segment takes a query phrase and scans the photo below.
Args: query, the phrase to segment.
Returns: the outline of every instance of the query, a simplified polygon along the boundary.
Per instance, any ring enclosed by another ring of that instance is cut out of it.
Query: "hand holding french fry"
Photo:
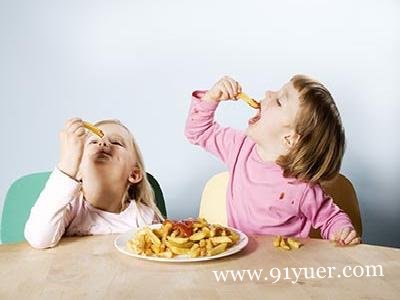
[[[230,77],[225,76],[215,83],[212,88],[207,91],[202,98],[202,100],[210,102],[217,102],[227,100],[237,100],[238,93],[241,93],[242,89],[240,85],[237,81]]]
[[[58,169],[72,178],[76,178],[83,153],[84,145],[87,132],[84,127],[83,121],[79,118],[73,118],[66,121],[64,128],[60,132],[60,159],[58,165]]]

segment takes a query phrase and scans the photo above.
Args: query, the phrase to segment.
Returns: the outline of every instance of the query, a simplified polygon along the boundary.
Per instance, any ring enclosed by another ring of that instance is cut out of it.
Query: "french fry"
[[[166,223],[168,224],[164,225],[161,227],[162,231],[162,236],[165,240],[166,238],[170,233],[172,230],[172,224],[170,223]]]
[[[168,242],[166,242],[167,247],[171,250],[172,253],[179,255],[185,255],[189,254],[190,250],[189,248],[182,248],[174,246]]]
[[[207,226],[207,223],[204,218],[199,218],[193,225],[194,228],[202,228]]]
[[[288,237],[287,239],[279,235],[277,236],[276,236],[273,242],[273,246],[279,248],[286,250],[296,249],[300,248],[303,244],[295,239],[293,238]]]
[[[175,237],[179,235],[179,230],[175,229],[177,230],[173,230],[172,234],[171,232],[171,237]]]
[[[211,226],[209,236],[212,237],[216,236],[216,228],[213,226]]]
[[[192,257],[196,257],[200,256],[200,249],[199,244],[193,244],[193,245],[190,250],[189,253],[190,256]]]
[[[154,254],[159,254],[161,251],[161,245],[159,246],[153,244],[150,248],[151,248],[151,252],[152,250]]]
[[[260,107],[260,103],[255,100],[251,98],[246,94],[242,92],[237,95],[238,98],[245,101],[249,106],[255,109],[261,108]]]
[[[84,129],[85,128],[89,130],[93,133],[101,138],[104,136],[104,133],[98,128],[88,122],[84,121],[83,122]]]
[[[140,254],[142,254],[144,252],[145,246],[145,235],[143,234],[139,234],[137,239],[132,242],[134,243],[132,243],[135,250]]]
[[[192,247],[194,243],[192,242],[182,243],[184,244],[177,243],[173,241],[175,240],[169,239],[168,242],[170,244],[173,246],[181,248],[190,248]]]
[[[229,237],[225,236],[221,236],[217,237],[214,237],[210,238],[211,242],[215,245],[223,243],[232,243],[232,241]]]
[[[152,243],[158,246],[161,245],[161,241],[160,240],[153,232],[150,228],[146,227],[145,229],[146,235]]]
[[[192,251],[191,249],[189,253],[190,257],[191,257],[193,258],[201,256],[200,255],[200,248],[196,248],[196,249]]]
[[[202,230],[202,232],[198,232],[192,235],[191,235],[189,239],[193,241],[198,241],[203,239],[207,236],[206,235]]]
[[[157,256],[167,258],[172,258],[174,256],[172,252],[168,249],[166,251],[162,252],[161,251],[158,255],[157,253]]]
[[[166,238],[168,239],[168,241],[178,244],[184,244],[188,242],[189,240],[189,238],[172,237],[171,237]]]
[[[199,246],[201,247],[205,247],[206,245],[206,241],[203,239],[199,241]]]
[[[290,250],[290,248],[286,243],[284,238],[282,238],[280,242],[280,248],[284,249],[285,250]]]
[[[167,248],[165,244],[165,241],[163,240],[161,245],[160,246],[160,252],[164,252]]]
[[[232,243],[237,243],[235,242],[239,241],[240,237],[235,231],[231,230],[230,233],[231,233],[230,236],[229,236],[232,241]]]
[[[210,239],[206,239],[206,250],[209,251],[213,248],[214,245],[213,244],[211,240]]]
[[[208,251],[207,250],[207,255],[209,256],[213,256],[221,253],[225,251],[227,247],[227,244],[226,243],[222,243]]]
[[[279,235],[274,239],[273,243],[274,247],[279,247],[281,242],[282,237]]]
[[[210,237],[210,229],[207,227],[202,227],[202,229],[201,229],[204,234],[205,234],[206,238]]]
[[[152,256],[153,252],[152,252],[151,248],[149,248],[145,250],[144,255],[148,256]]]
[[[303,245],[300,242],[292,238],[288,238],[287,241],[288,245],[293,249],[293,248],[297,249],[301,247]]]
[[[160,239],[162,239],[163,235],[163,231],[162,227],[158,229],[153,229],[153,233]]]

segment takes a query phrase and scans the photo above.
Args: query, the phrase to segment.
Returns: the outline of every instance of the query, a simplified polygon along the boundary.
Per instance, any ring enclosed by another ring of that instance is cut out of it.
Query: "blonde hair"
[[[333,99],[330,93],[323,84],[305,75],[295,75],[290,79],[293,85],[300,95],[300,107],[296,117],[295,130],[299,137],[297,143],[291,148],[287,154],[279,157],[277,162],[283,169],[285,177],[292,177],[301,181],[315,183],[326,181],[333,179],[339,172],[345,148],[345,134],[339,112]]]
[[[94,125],[97,126],[109,124],[113,124],[118,125],[124,128],[129,134],[131,138],[134,151],[134,155],[137,161],[137,166],[142,176],[142,180],[139,182],[134,184],[130,184],[127,189],[125,196],[122,200],[122,208],[132,199],[145,205],[153,209],[159,221],[164,219],[162,215],[155,202],[155,196],[154,191],[152,187],[147,178],[147,174],[145,168],[143,156],[140,150],[138,145],[135,140],[133,135],[129,129],[123,124],[119,120],[113,119],[108,120],[102,120],[95,123]]]

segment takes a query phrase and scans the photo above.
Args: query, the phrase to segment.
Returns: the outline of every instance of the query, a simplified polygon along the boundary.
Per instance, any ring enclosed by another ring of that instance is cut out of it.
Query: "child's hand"
[[[359,236],[358,238],[356,231],[352,228],[350,227],[346,227],[339,230],[337,231],[331,239],[332,240],[336,242],[336,244],[341,246],[352,245],[360,244],[361,240]]]
[[[202,100],[209,101],[209,102],[216,101],[229,100],[229,99],[233,100],[237,100],[236,98],[239,93],[240,93],[242,89],[238,82],[235,80],[227,76],[225,76],[222,78],[216,83],[214,85],[211,89],[206,92],[202,98]]]
[[[85,129],[83,126],[83,121],[78,118],[74,118],[69,120],[65,123],[65,127],[61,130],[60,135],[60,141],[61,147],[60,160],[58,166],[59,170],[73,178],[76,178],[79,168],[80,163],[82,158],[86,134],[87,134]]]

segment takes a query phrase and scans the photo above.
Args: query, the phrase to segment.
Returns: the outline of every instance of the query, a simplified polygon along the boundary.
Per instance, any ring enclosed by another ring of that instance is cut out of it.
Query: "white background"
[[[53,169],[58,159],[58,132],[67,118],[78,116],[90,121],[108,118],[118,118],[131,128],[143,151],[148,170],[158,179],[164,191],[169,217],[197,216],[201,190],[207,179],[225,167],[215,158],[187,142],[182,134],[192,90],[209,88],[220,76],[228,74],[240,81],[247,93],[260,98],[266,89],[277,89],[295,73],[305,73],[320,79],[331,91],[341,112],[347,135],[347,146],[342,171],[354,184],[360,201],[366,242],[400,246],[399,216],[400,212],[398,115],[400,111],[400,20],[400,1],[209,1],[76,1],[40,1],[0,0],[0,126],[1,130],[0,165],[0,208],[3,203],[7,189],[14,180],[25,174]],[[223,124],[243,129],[253,112],[244,104],[232,102],[221,105],[216,117]]]

